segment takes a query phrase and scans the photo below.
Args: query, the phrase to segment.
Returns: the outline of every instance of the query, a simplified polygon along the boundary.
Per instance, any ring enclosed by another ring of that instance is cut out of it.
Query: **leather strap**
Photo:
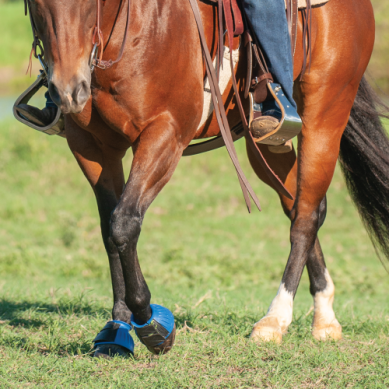
[[[292,56],[294,56],[296,47],[297,40],[298,22],[298,0],[287,0],[286,3],[286,11],[288,26],[289,33],[291,41],[291,44]]]
[[[304,55],[302,69],[300,77],[301,81],[307,69],[308,56],[310,60],[308,72],[309,70],[310,72],[312,53],[311,27],[312,25],[312,7],[311,0],[306,0],[307,7],[303,12],[303,51]]]
[[[216,75],[213,67],[212,60],[207,45],[200,12],[198,7],[197,0],[189,0],[197,24],[205,62],[206,66],[206,70],[209,81],[214,108],[216,116],[225,145],[236,170],[248,210],[251,212],[251,204],[249,194],[258,208],[260,209],[259,201],[241,168],[238,160],[236,151],[234,146],[221,94],[218,87]]]
[[[232,82],[237,103],[239,109],[247,143],[251,149],[272,183],[278,192],[282,194],[291,199],[293,199],[293,197],[285,187],[281,180],[279,178],[273,171],[267,163],[262,153],[249,130],[247,120],[242,103],[240,98],[239,91],[237,86],[235,74],[234,70],[234,66],[232,54],[233,40],[233,26],[231,14],[226,11],[228,7],[224,6],[227,31],[230,50],[230,62],[232,78]],[[228,2],[230,0],[223,0],[224,2]]]
[[[245,85],[244,98],[247,99],[249,95],[251,85],[250,83],[252,79],[253,60],[252,51],[252,40],[251,36],[248,31],[247,29],[244,34],[244,44],[246,48],[246,51],[247,67]]]
[[[231,0],[231,9],[233,17],[234,27],[234,36],[238,36],[243,34],[244,30],[244,26],[241,11],[238,5],[237,0]]]
[[[104,39],[103,34],[101,30],[102,16],[102,6],[105,5],[105,0],[97,0],[97,10],[96,23],[92,40],[92,44],[100,48],[100,52],[98,58],[94,59],[93,65],[101,69],[107,69],[111,67],[115,64],[119,62],[122,58],[128,34],[129,27],[130,13],[130,0],[127,0],[127,16],[126,25],[121,47],[118,56],[115,61],[111,59],[107,60],[102,59],[105,47],[104,46]],[[119,12],[122,2],[119,2]],[[113,28],[116,23],[117,19],[116,17]]]
[[[234,146],[223,102],[212,63],[212,59],[209,52],[207,45],[201,17],[198,6],[197,0],[189,0],[191,5],[198,28],[203,51],[203,54],[206,65],[207,76],[208,76],[215,113],[225,145],[236,170],[249,213],[251,210],[251,204],[249,194],[260,211],[260,206],[259,201],[243,172],[240,166]],[[233,37],[233,23],[230,0],[223,0],[230,50],[230,60],[232,75],[232,79],[236,98],[241,116],[246,139],[249,146],[254,152],[269,178],[276,188],[281,193],[287,197],[293,199],[291,195],[278,177],[271,169],[265,160],[260,150],[256,144],[248,128],[247,121],[237,88],[232,57]]]

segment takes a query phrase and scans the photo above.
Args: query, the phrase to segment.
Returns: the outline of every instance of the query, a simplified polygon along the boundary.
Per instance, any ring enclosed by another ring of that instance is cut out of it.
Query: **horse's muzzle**
[[[60,82],[54,79],[49,82],[49,90],[51,98],[56,105],[61,109],[62,113],[66,114],[75,113],[80,113],[83,109],[91,94],[90,89],[90,83],[85,79],[74,79],[74,82],[70,82],[69,84],[62,88]]]

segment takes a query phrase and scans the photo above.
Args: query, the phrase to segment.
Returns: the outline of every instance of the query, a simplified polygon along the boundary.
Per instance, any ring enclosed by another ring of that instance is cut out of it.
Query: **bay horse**
[[[105,44],[104,58],[116,58],[121,48],[127,21],[126,6],[130,7],[128,36],[121,61],[107,70],[96,69],[91,76],[90,66],[91,42],[96,19],[96,0],[27,0],[39,37],[43,44],[48,69],[49,89],[52,98],[65,115],[65,128],[68,145],[94,192],[100,216],[103,241],[108,255],[113,289],[112,319],[126,323],[148,323],[152,315],[151,296],[139,264],[137,246],[143,219],[148,208],[171,177],[185,149],[193,139],[206,138],[220,134],[214,114],[202,127],[198,129],[203,109],[203,86],[205,71],[198,32],[189,1],[181,0],[122,0],[106,0],[102,15],[101,27],[104,37],[110,37]],[[333,312],[334,285],[327,269],[317,234],[326,217],[326,193],[332,179],[339,154],[351,194],[375,243],[387,255],[389,251],[388,235],[389,223],[389,142],[381,125],[373,94],[364,76],[373,49],[375,28],[373,9],[369,0],[330,0],[327,4],[312,10],[310,71],[300,78],[303,60],[302,15],[299,20],[298,40],[294,62],[294,96],[304,125],[298,139],[298,153],[272,154],[266,145],[259,146],[268,163],[295,199],[279,194],[283,210],[291,222],[290,238],[291,249],[280,287],[265,317],[255,324],[251,336],[254,341],[273,340],[280,342],[292,320],[293,301],[303,270],[307,265],[314,304],[312,334],[317,339],[340,339],[342,329]],[[210,51],[214,58],[218,35],[216,6],[205,1],[198,2]],[[223,96],[231,128],[240,121],[230,82]],[[248,157],[257,176],[268,185],[274,186],[249,148]],[[123,175],[122,159],[129,148],[133,149],[133,160],[128,180]],[[239,88],[243,90],[245,61],[242,55],[236,71]],[[164,344],[150,350],[156,352],[171,348],[174,338],[174,330]],[[118,346],[112,353],[121,353]]]

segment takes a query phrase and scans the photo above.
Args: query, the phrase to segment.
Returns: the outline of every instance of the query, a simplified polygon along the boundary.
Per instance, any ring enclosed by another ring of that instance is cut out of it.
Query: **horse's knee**
[[[140,234],[142,221],[141,217],[122,210],[117,208],[111,215],[110,229],[111,231],[110,235],[113,242],[117,248],[119,252],[123,252],[130,247],[135,247]]]

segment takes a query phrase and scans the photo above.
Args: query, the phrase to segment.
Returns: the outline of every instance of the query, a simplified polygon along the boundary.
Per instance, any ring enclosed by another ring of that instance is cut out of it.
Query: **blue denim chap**
[[[284,0],[242,0],[244,9],[249,20],[253,27],[261,46],[270,71],[275,81],[281,85],[286,96],[292,105],[296,108],[296,104],[293,98],[293,62],[291,50],[291,45],[286,16]]]

